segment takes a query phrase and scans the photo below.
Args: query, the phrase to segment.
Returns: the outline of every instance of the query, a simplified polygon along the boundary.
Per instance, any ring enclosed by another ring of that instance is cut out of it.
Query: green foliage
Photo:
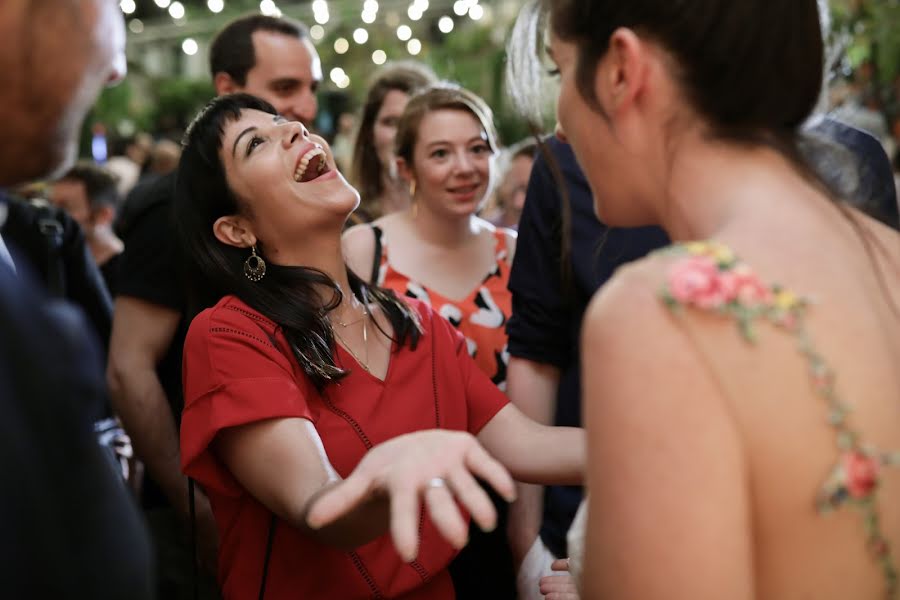
[[[843,59],[840,66],[841,74],[849,78],[853,78],[864,85],[877,98],[888,118],[900,118],[900,100],[897,96],[900,91],[900,0],[831,0],[834,36],[836,41],[845,46]]]

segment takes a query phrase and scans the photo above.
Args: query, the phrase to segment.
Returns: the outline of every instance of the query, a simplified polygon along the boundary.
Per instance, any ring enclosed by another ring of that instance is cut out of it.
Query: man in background
[[[116,209],[119,203],[118,178],[110,171],[102,167],[89,163],[79,163],[59,179],[50,185],[48,192],[49,200],[67,213],[78,223],[84,234],[90,253],[101,272],[109,292],[114,294],[117,266],[124,247],[123,242],[113,233],[112,224],[116,215]]]

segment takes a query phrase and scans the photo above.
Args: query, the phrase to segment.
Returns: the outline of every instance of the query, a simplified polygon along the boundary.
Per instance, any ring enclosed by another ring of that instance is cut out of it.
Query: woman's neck
[[[816,192],[783,155],[770,148],[747,148],[725,143],[716,143],[697,138],[680,146],[675,154],[677,158],[671,164],[665,198],[658,206],[659,222],[675,241],[715,238],[737,219],[775,218],[789,210],[787,203]]]
[[[444,214],[439,214],[427,208],[424,203],[415,203],[405,214],[418,234],[426,243],[445,248],[458,248],[478,236],[474,215],[451,216]]]
[[[289,266],[300,266],[320,271],[325,274],[336,284],[343,294],[342,306],[351,300],[352,294],[341,244],[339,231],[326,235],[305,237],[301,246],[278,252],[272,257],[273,261],[280,265]],[[322,304],[326,305],[333,300],[333,290],[324,286],[320,291]],[[336,310],[340,312],[344,308],[340,307]]]

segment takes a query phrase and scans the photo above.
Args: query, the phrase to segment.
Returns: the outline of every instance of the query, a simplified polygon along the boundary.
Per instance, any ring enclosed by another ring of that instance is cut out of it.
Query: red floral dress
[[[498,229],[495,233],[495,250],[496,262],[480,284],[461,300],[452,300],[416,282],[390,265],[387,239],[380,227],[372,226],[376,241],[376,258],[377,270],[373,270],[372,279],[378,286],[393,290],[399,295],[416,299],[426,304],[456,327],[465,337],[469,353],[477,365],[504,392],[509,358],[505,325],[511,313],[512,296],[508,288],[510,269],[505,231]]]

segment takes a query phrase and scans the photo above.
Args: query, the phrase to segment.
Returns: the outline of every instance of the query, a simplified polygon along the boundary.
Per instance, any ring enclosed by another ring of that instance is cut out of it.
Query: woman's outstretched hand
[[[483,530],[495,528],[497,516],[491,501],[473,476],[481,477],[508,501],[515,500],[514,482],[506,469],[486,452],[472,435],[464,432],[440,430],[428,430],[405,434],[374,447],[365,456],[349,477],[322,493],[312,504],[307,514],[307,524],[314,529],[322,528],[352,511],[362,503],[380,497],[388,498],[390,505],[390,531],[398,553],[407,562],[414,560],[418,551],[418,524],[420,512],[420,499],[424,498],[430,516],[439,531],[454,547],[461,548],[467,543],[468,527],[460,512],[457,501],[464,506]]]

